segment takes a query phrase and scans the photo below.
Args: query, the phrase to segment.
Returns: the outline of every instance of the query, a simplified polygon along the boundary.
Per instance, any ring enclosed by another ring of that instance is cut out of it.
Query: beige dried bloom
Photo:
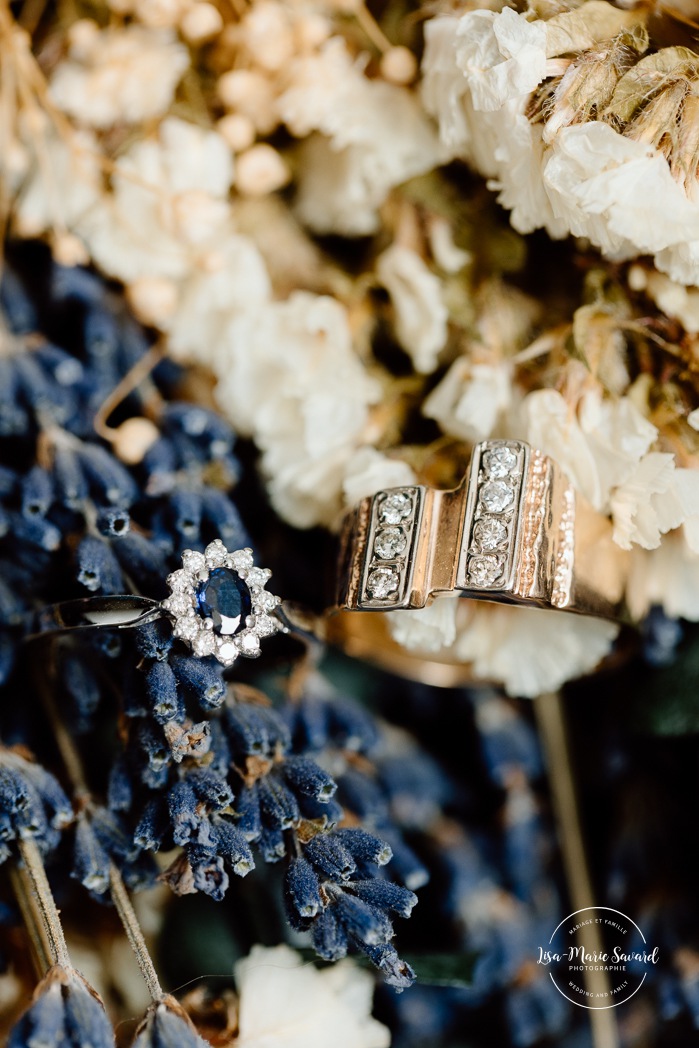
[[[141,123],[163,115],[172,102],[177,84],[189,65],[189,54],[168,29],[152,29],[133,24],[124,28],[99,30],[94,23],[78,23],[85,31],[72,35],[68,58],[58,65],[51,80],[51,97],[58,106],[78,123],[95,128],[104,129],[123,123]]]

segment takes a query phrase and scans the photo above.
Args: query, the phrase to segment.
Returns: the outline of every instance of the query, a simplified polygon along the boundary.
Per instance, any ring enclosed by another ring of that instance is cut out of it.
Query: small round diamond
[[[166,582],[173,593],[182,593],[189,589],[191,584],[191,580],[187,572],[182,569],[178,569],[167,576]]]
[[[514,498],[514,492],[512,488],[502,480],[487,481],[480,490],[480,500],[488,511],[497,513],[502,512],[512,505]]]
[[[246,581],[249,586],[263,587],[271,575],[271,571],[269,569],[257,568],[252,568],[247,571],[246,577]]]
[[[206,566],[206,561],[203,553],[197,551],[185,550],[182,559],[184,569],[191,574],[197,574],[201,571],[205,570]]]
[[[480,586],[489,586],[496,582],[501,573],[501,566],[497,557],[489,555],[471,557],[469,564],[469,574],[471,582]]]
[[[474,530],[474,539],[481,550],[488,551],[495,549],[507,538],[507,527],[503,522],[496,518],[488,517],[484,517],[476,523]]]
[[[276,633],[279,627],[278,621],[269,616],[259,614],[255,616],[255,621],[254,625],[257,635],[261,637],[266,636],[270,636]]]
[[[280,602],[280,598],[274,594],[262,590],[255,598],[255,605],[264,611],[272,611]]]
[[[215,638],[211,630],[201,631],[193,640],[192,645],[192,650],[197,656],[202,657],[212,654],[215,648]]]
[[[221,638],[217,643],[216,650],[217,658],[224,663],[232,663],[238,656],[239,650],[235,643],[231,640],[225,640]]]
[[[228,563],[234,570],[238,571],[250,569],[253,564],[252,549],[244,548],[246,549],[234,551],[228,558]]]
[[[388,495],[381,503],[380,512],[381,520],[385,523],[391,525],[396,525],[410,516],[413,507],[412,498],[407,494],[400,492]]]
[[[504,477],[511,473],[517,464],[517,454],[509,447],[503,445],[493,448],[485,453],[483,461],[485,469],[489,476],[495,478],[499,478]]]
[[[200,628],[200,620],[193,615],[178,619],[173,631],[175,635],[185,640],[192,641],[198,635]]]
[[[385,599],[397,592],[399,583],[399,576],[392,568],[386,567],[381,567],[370,572],[367,581],[367,590],[370,596],[375,599]]]
[[[213,541],[206,547],[205,556],[207,565],[211,568],[217,567],[224,564],[228,555],[226,548],[222,541],[217,539]]]
[[[251,633],[249,634],[244,634],[239,638],[238,643],[241,651],[248,655],[259,652],[260,642],[259,637]]]
[[[188,595],[179,592],[162,602],[163,606],[175,616],[186,615],[192,606],[192,600]]]
[[[405,533],[401,528],[394,526],[390,526],[380,531],[376,536],[374,544],[374,548],[376,555],[382,559],[391,559],[399,555],[404,551],[407,541]]]

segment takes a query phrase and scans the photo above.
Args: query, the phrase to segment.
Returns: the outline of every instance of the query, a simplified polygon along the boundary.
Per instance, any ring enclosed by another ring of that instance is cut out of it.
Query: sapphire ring
[[[27,639],[65,631],[107,628],[116,629],[133,628],[166,617],[173,623],[173,634],[188,645],[196,657],[212,656],[225,666],[231,666],[239,656],[254,658],[260,654],[261,639],[289,629],[280,613],[281,598],[265,589],[272,572],[254,565],[252,551],[248,548],[229,552],[219,539],[209,543],[204,552],[185,550],[182,557],[182,567],[168,576],[169,597],[161,601],[139,595],[114,595],[83,598],[52,605],[38,612]]]

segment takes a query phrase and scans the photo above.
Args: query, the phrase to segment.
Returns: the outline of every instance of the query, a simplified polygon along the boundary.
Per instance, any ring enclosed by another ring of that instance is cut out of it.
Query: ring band
[[[384,490],[362,500],[346,519],[341,538],[337,609],[353,612],[424,608],[439,596],[454,594],[473,599],[572,612],[621,622],[627,619],[623,601],[629,557],[613,543],[611,521],[588,506],[553,459],[519,440],[490,440],[476,445],[467,473],[458,488],[444,491],[417,485]]]

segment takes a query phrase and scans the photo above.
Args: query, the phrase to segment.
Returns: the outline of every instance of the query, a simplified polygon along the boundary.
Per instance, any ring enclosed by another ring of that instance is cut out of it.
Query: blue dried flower
[[[208,1042],[201,1038],[186,1013],[175,999],[166,995],[162,1000],[150,1007],[143,1022],[138,1028],[132,1048],[208,1048]]]
[[[54,966],[35,989],[33,1002],[9,1033],[8,1048],[88,1048],[114,1048],[114,1033],[101,1001],[97,995],[78,972]]]

